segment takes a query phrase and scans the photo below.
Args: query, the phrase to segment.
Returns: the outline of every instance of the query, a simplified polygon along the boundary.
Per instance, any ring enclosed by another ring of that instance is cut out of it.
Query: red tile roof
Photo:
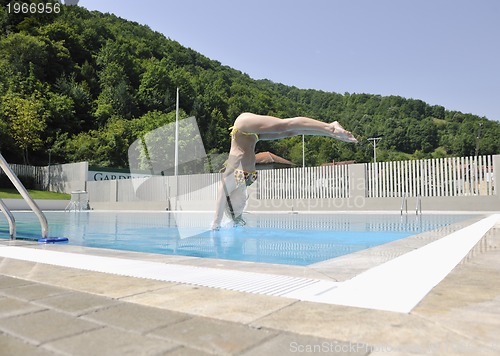
[[[276,155],[270,152],[261,152],[256,154],[256,164],[270,164],[275,163],[285,165],[293,166],[294,164],[290,161]]]

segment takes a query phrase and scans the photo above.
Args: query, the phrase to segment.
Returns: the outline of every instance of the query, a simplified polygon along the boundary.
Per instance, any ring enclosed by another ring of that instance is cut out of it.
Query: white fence
[[[453,196],[487,196],[495,194],[494,170],[492,156],[481,156],[477,157],[460,157],[411,161],[383,162],[365,164],[366,180],[366,197],[375,198],[385,197],[420,196],[436,197]]]
[[[344,165],[268,170],[260,170],[258,180],[249,190],[252,206],[257,207],[259,202],[295,203],[310,202],[327,202],[340,203],[348,201],[363,202],[366,209],[375,208],[383,202],[373,198],[424,197],[436,198],[457,197],[482,197],[481,202],[477,201],[478,207],[483,203],[495,210],[500,208],[496,183],[500,178],[500,155],[490,156],[466,157]],[[18,165],[12,165],[17,174],[32,176],[42,188],[68,193],[75,190],[88,190],[90,203],[125,202],[132,208],[135,202],[169,202],[171,197],[177,197],[177,201],[191,202],[185,206],[193,207],[202,206],[202,201],[213,207],[221,174],[209,174],[170,176],[157,176],[145,178],[99,181],[87,181],[88,163],[79,163],[46,167],[33,167]],[[448,206],[457,202],[448,199],[446,204],[443,200],[433,200],[433,206]],[[350,208],[344,204],[342,208]]]
[[[87,182],[87,189],[90,194],[91,201],[98,202],[110,201],[127,202],[142,200],[151,201],[167,201],[171,197],[175,196],[184,201],[209,200],[216,200],[217,190],[221,177],[220,173],[213,174],[183,175],[176,177],[171,176],[128,179],[124,180]],[[261,170],[256,184],[257,199],[312,199],[345,198],[349,197],[349,174],[348,165],[342,166],[328,166],[301,168],[269,170]]]
[[[44,187],[44,180],[45,174],[44,167],[33,166],[17,164],[9,164],[9,165],[16,175],[19,177],[27,176],[32,178],[36,188],[40,188]],[[0,175],[5,175],[5,173],[0,168]]]
[[[81,163],[59,164],[48,166],[33,166],[17,164],[8,164],[16,174],[18,176],[25,176],[30,177],[34,180],[35,188],[59,192],[70,193],[75,190],[85,190],[85,186],[87,177],[88,166],[88,162],[79,162]],[[4,174],[0,168],[0,175]]]
[[[217,188],[221,178],[221,173],[214,174],[182,175],[177,177],[171,176],[156,176],[145,178],[136,178],[119,180],[97,181],[91,181],[87,182],[87,189],[90,195],[91,202],[123,202],[146,201],[166,202],[172,197],[178,197],[179,200],[188,201],[208,200],[215,201],[217,194]]]
[[[342,199],[351,198],[354,190],[360,190],[365,198],[415,197],[480,196],[490,196],[496,194],[494,175],[494,164],[492,156],[481,156],[392,162],[299,168],[267,170],[260,170],[257,182],[251,188],[253,198],[260,200],[296,200],[319,199]],[[108,181],[86,182],[91,202],[103,202],[166,201],[175,196],[184,201],[207,201],[216,199],[217,187],[221,177],[221,173],[196,175],[164,176]]]
[[[336,166],[329,166],[268,170],[259,171],[259,176],[257,182],[257,199],[314,199],[345,198],[349,197],[349,172],[348,165],[340,165]]]

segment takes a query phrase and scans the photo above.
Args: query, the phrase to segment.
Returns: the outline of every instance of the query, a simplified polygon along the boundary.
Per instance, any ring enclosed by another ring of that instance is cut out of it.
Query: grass
[[[34,190],[28,189],[28,193],[30,194],[33,199],[39,199],[62,200],[70,200],[71,196],[70,194],[52,192],[46,191]],[[22,196],[18,193],[16,189],[12,188],[0,188],[0,199],[22,199]]]

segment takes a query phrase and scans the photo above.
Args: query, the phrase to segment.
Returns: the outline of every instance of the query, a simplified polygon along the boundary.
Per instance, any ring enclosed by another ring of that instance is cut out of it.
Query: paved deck
[[[202,355],[206,354],[247,355],[323,354],[396,355],[428,354],[443,355],[500,355],[500,224],[497,224],[476,246],[459,265],[408,314],[300,301],[284,298],[101,273],[5,258],[0,258],[0,355]],[[376,263],[380,263],[424,244],[435,238],[425,234],[417,238],[401,241],[362,253],[309,267],[290,267],[93,249],[60,245],[40,246],[18,241],[14,242],[2,241],[2,244],[161,262],[276,273],[339,281],[347,279]]]

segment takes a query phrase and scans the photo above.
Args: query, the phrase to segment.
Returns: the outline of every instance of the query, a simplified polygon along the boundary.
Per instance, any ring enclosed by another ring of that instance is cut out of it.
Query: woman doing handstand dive
[[[255,146],[258,140],[274,140],[299,135],[327,136],[347,142],[356,143],[356,138],[336,121],[328,123],[305,117],[298,117],[282,119],[276,117],[260,115],[249,113],[242,113],[235,121],[231,133],[231,146],[226,166],[218,191],[215,216],[212,226],[213,231],[219,229],[223,216],[224,210],[237,226],[244,224],[242,214],[246,204],[246,187],[254,183],[257,178],[257,172],[255,166]]]

